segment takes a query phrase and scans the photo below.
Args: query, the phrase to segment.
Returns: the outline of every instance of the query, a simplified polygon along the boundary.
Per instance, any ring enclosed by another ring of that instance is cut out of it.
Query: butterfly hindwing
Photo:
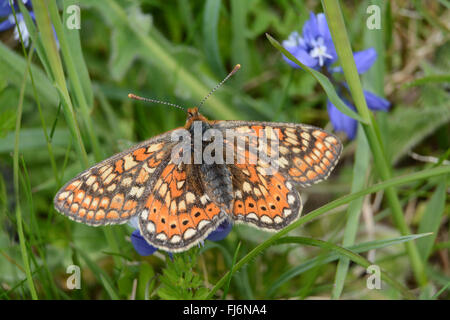
[[[268,231],[275,231],[283,228],[297,219],[301,212],[302,208],[302,204],[300,196],[298,192],[294,187],[293,183],[288,181],[282,174],[278,172],[267,176],[262,169],[256,165],[243,164],[230,166],[230,170],[232,174],[234,197],[235,197],[232,217],[236,222],[249,224]]]
[[[223,222],[229,216],[223,209],[211,201],[204,189],[200,173],[199,166],[191,164],[182,164],[178,165],[170,162],[165,167],[149,194],[142,212],[139,218],[139,226],[142,236],[153,246],[172,252],[184,251],[203,240]]]

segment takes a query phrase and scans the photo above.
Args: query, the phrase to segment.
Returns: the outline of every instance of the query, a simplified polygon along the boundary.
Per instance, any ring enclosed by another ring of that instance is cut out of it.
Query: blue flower
[[[141,234],[138,228],[138,218],[136,217],[131,219],[129,224],[136,229],[133,232],[131,236],[131,241],[135,249],[139,255],[143,256],[147,256],[153,254],[158,249],[147,242]],[[219,241],[224,239],[230,232],[232,228],[232,224],[226,220],[218,226],[216,230],[209,234],[206,239],[212,241]]]
[[[343,69],[339,66],[333,67],[331,65],[337,61],[337,56],[325,16],[322,12],[316,16],[311,11],[309,20],[305,22],[302,32],[302,38],[297,31],[292,32],[287,40],[283,41],[283,47],[287,50],[303,64],[314,69],[322,71],[332,80],[336,82],[333,77],[333,73],[341,73]],[[357,121],[340,112],[329,100],[327,103],[327,109],[335,131],[344,131],[351,140],[356,136],[357,125]],[[376,49],[370,48],[365,50],[354,53],[354,58],[357,70],[359,74],[364,73],[371,68],[377,57]],[[390,106],[390,102],[368,91],[364,91],[364,95],[369,109],[376,111],[387,111]],[[355,110],[355,108],[343,95],[342,89],[338,94],[341,98],[351,109]],[[291,66],[295,68],[300,68],[299,66],[283,55],[284,60]],[[346,83],[341,83],[342,87],[348,91]]]
[[[288,39],[282,43],[285,48],[301,62],[307,66],[315,69],[319,69],[325,66],[329,66],[336,61],[337,56],[325,16],[323,13],[317,15],[317,17],[310,11],[310,19],[304,24],[302,33],[303,37],[300,36],[298,32],[292,32]],[[299,66],[284,56],[283,57],[293,68],[299,68]]]
[[[18,12],[19,9],[17,4],[14,4],[14,9],[16,13],[17,23],[18,21],[18,26],[16,25],[12,9],[10,4],[10,0],[0,0],[0,19],[5,18],[0,24],[0,32],[10,29],[14,27],[14,37],[16,40],[20,40],[18,28],[20,29],[20,31],[25,46],[28,47],[29,41],[30,36],[23,17],[22,13]],[[23,3],[31,8],[31,1],[27,0],[22,0]],[[30,12],[31,17],[34,19],[34,13]]]

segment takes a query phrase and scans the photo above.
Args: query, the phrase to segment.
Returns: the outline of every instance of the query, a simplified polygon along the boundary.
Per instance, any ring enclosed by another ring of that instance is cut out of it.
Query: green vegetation
[[[448,1],[427,2],[375,1],[341,2],[330,0],[315,3],[298,0],[268,1],[210,0],[202,1],[106,0],[33,1],[34,22],[21,0],[14,14],[22,13],[31,39],[26,48],[22,32],[16,40],[12,29],[0,33],[0,244],[0,299],[309,299],[448,299],[450,295],[450,205],[449,199],[450,113],[449,91],[450,55]],[[353,140],[338,132],[345,146],[339,164],[326,182],[300,190],[305,208],[300,219],[278,233],[268,233],[243,225],[235,225],[228,236],[220,242],[205,241],[205,246],[172,256],[161,251],[146,257],[139,256],[130,241],[133,228],[128,225],[95,228],[73,222],[54,211],[52,199],[61,186],[82,170],[145,139],[185,124],[185,114],[178,109],[129,99],[128,92],[193,108],[238,62],[243,68],[206,102],[201,112],[209,119],[279,121],[312,124],[333,131],[327,111],[328,97],[343,112],[360,121],[357,137]],[[283,60],[281,43],[294,30],[300,32],[310,12],[325,12],[343,71],[336,77],[348,84],[355,110],[349,108],[339,99],[337,85],[315,69],[294,69]],[[372,69],[358,77],[351,52],[373,47],[379,55]],[[390,111],[373,113],[367,108],[362,89],[369,90],[391,101]],[[373,264],[381,268],[382,289],[368,289],[366,268]],[[375,4],[380,8],[381,28],[371,30],[366,26],[368,5]],[[81,266],[81,289],[68,290],[69,265]],[[66,28],[72,13],[66,10],[72,3],[81,7],[81,30]]]

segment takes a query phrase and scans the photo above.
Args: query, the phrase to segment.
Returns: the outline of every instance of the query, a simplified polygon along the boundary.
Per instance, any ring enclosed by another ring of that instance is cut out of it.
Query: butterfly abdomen
[[[232,185],[231,174],[227,166],[223,164],[200,164],[200,170],[205,189],[209,198],[220,207],[224,208],[228,211],[232,208],[233,200],[233,194]]]

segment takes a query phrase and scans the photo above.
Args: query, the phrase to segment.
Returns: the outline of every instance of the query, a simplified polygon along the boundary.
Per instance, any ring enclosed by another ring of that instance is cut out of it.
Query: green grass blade
[[[366,178],[366,172],[368,171],[370,159],[370,149],[366,138],[363,131],[361,129],[361,125],[359,125],[359,129],[357,135],[357,147],[355,157],[355,164],[353,168],[352,193],[360,191],[364,189]],[[355,241],[359,224],[359,220],[364,198],[362,197],[356,200],[355,200],[350,203],[347,211],[347,221],[344,233],[343,246],[346,247],[353,245]],[[339,261],[336,272],[335,281],[332,293],[332,299],[338,299],[342,293],[350,261],[346,258],[341,258]]]
[[[365,268],[369,267],[372,263],[352,250],[341,247],[325,241],[310,238],[300,237],[286,237],[278,240],[274,243],[276,244],[297,243],[300,244],[320,247],[325,249],[332,250],[338,254],[339,256],[343,256],[349,259]],[[402,285],[384,271],[382,271],[381,274],[385,281],[394,287],[403,294],[403,296],[414,300],[414,296]],[[431,235],[429,234],[422,234],[418,235],[408,236],[412,238],[394,239],[389,239],[385,241],[379,241],[378,245],[384,246],[407,241],[410,241],[416,238]],[[324,260],[323,257],[316,257],[320,260]],[[368,247],[373,246],[372,242]]]
[[[337,252],[329,252],[313,258],[299,265],[292,268],[285,272],[275,281],[273,283],[269,289],[267,295],[271,297],[279,287],[294,277],[297,276],[310,269],[317,266],[329,263],[338,259],[343,260]],[[424,234],[419,234],[399,237],[388,239],[370,241],[361,243],[344,248],[346,248],[356,253],[363,253],[375,249],[379,249],[425,237],[431,236],[428,232]],[[273,245],[291,243],[301,243],[298,237],[284,237],[275,242]]]
[[[114,287],[113,283],[110,277],[95,263],[90,259],[90,257],[81,250],[75,246],[74,246],[80,256],[84,261],[86,264],[92,271],[97,278],[103,285],[103,286],[110,297],[110,298],[114,300],[118,300],[119,298],[117,291]]]
[[[230,272],[227,281],[222,297],[222,300],[225,300],[230,286],[233,273]],[[235,251],[230,269],[233,270],[234,267],[236,263],[237,257],[240,249],[241,243],[239,243]]]
[[[10,49],[0,41],[0,79],[3,79],[12,84],[18,87],[20,87],[23,75],[27,67],[27,61],[23,57],[18,55],[17,53]],[[31,71],[34,76],[38,95],[43,104],[56,108],[58,105],[57,92],[42,70],[34,65],[30,64]],[[32,90],[30,78],[27,78],[26,95],[34,98],[34,94]]]
[[[24,267],[26,274],[28,287],[30,291],[33,300],[37,300],[38,298],[34,284],[31,271],[28,253],[24,231],[20,199],[19,172],[20,168],[19,163],[19,135],[21,127],[22,116],[26,82],[28,72],[25,70],[22,81],[17,109],[17,113],[15,131],[15,135],[13,159],[13,174],[14,190],[16,205],[16,216],[17,230],[19,238],[19,243]],[[19,27],[19,34],[22,45],[23,43],[22,36]],[[14,18],[17,26],[17,17],[13,9]],[[33,55],[30,54],[27,62],[29,64]],[[32,46],[30,52],[35,49]]]
[[[94,96],[91,81],[86,63],[83,54],[80,41],[80,33],[78,29],[69,29],[67,26],[67,20],[69,16],[68,7],[72,5],[78,5],[78,0],[65,0],[63,3],[63,25],[67,27],[63,27],[64,35],[67,39],[67,41],[73,62],[75,64],[77,72],[79,76],[79,81],[81,84],[86,102],[90,110],[92,109],[94,100]]]
[[[431,300],[435,300],[446,290],[450,287],[450,282],[449,282],[437,292],[431,297]]]
[[[98,138],[95,132],[90,113],[90,111],[85,94],[85,90],[82,84],[79,73],[83,68],[83,62],[80,67],[76,62],[80,63],[80,60],[83,60],[81,50],[76,50],[77,45],[75,44],[70,45],[68,41],[74,39],[66,36],[66,32],[64,32],[64,28],[60,18],[56,4],[54,1],[48,1],[48,9],[52,24],[55,29],[59,42],[64,63],[66,67],[68,76],[71,80],[71,85],[73,88],[75,100],[78,104],[80,112],[86,127],[94,153],[96,161],[101,161],[103,157],[99,144]],[[79,55],[77,60],[73,59],[75,54]]]
[[[368,108],[354,59],[349,39],[348,38],[344,21],[338,0],[324,0],[322,3],[335,47],[348,85],[356,108],[358,112],[364,119],[363,127],[373,154],[375,166],[382,180],[386,180],[390,179],[392,175],[383,146],[379,129],[373,115]],[[396,226],[403,236],[411,233],[405,220],[397,192],[394,188],[386,188],[386,197],[391,208],[392,212],[392,216]],[[426,273],[421,259],[416,246],[414,242],[408,242],[405,244],[416,280],[421,286],[427,283]]]
[[[425,77],[418,78],[405,84],[404,86],[407,87],[419,86],[432,83],[441,83],[445,84],[446,83],[450,83],[450,74],[432,74],[434,75],[423,76]]]
[[[220,0],[207,0],[205,3],[203,15],[203,33],[205,52],[205,57],[215,74],[219,78],[223,78],[227,73],[224,68],[220,54],[218,43],[218,27],[219,17],[222,1]]]
[[[48,1],[42,1],[34,2],[34,11],[38,28],[39,29],[44,49],[49,63],[51,74],[50,76],[54,79],[54,84],[60,97],[63,107],[65,118],[75,142],[75,148],[84,167],[88,167],[88,159],[75,116],[74,111],[67,87],[65,77],[57,47],[47,5]]]
[[[102,1],[88,1],[87,3],[96,7],[100,13],[107,15],[110,22],[114,24],[124,24],[129,26],[134,35],[139,41],[146,53],[146,55],[151,57],[156,66],[160,68],[168,75],[176,75],[177,79],[192,95],[192,100],[200,101],[205,95],[209,93],[212,88],[205,86],[203,82],[197,77],[189,72],[187,68],[176,61],[176,60],[160,42],[157,36],[151,32],[147,35],[134,26],[133,22],[128,20],[126,12],[117,2],[110,0]],[[225,103],[216,96],[212,95],[208,100],[207,106],[203,109],[205,113],[212,114],[218,119],[239,119],[239,113],[233,110],[229,105]]]
[[[249,2],[245,1],[237,0],[232,0],[230,4],[231,8],[231,15],[232,37],[231,45],[232,53],[232,59],[233,65],[240,64],[246,67],[233,76],[235,81],[241,85],[243,79],[245,79],[250,72],[250,64],[249,49],[247,43],[246,37],[247,33],[247,15]]]
[[[417,242],[417,246],[420,254],[424,262],[427,260],[432,250],[433,245],[437,236],[437,233],[440,227],[441,223],[444,213],[447,194],[446,190],[447,186],[447,176],[443,176],[440,180],[438,185],[425,210],[424,214],[421,219],[419,225],[418,232],[431,232],[434,234],[432,236],[425,239],[421,239]]]

